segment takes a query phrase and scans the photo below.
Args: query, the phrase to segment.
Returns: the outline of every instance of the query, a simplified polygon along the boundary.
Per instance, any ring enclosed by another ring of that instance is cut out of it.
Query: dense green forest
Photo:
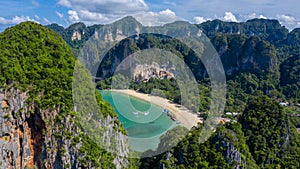
[[[299,102],[299,94],[297,94],[299,90],[298,77],[299,68],[297,62],[297,55],[289,57],[281,63],[277,57],[277,51],[275,46],[259,37],[247,37],[244,35],[236,35],[218,34],[210,40],[219,52],[226,74],[228,91],[227,96],[227,102],[226,111],[233,112],[240,112],[244,109],[247,102],[255,97],[259,95],[264,95],[281,100],[289,100],[293,103]],[[124,59],[123,53],[125,44],[129,46],[127,51],[128,55],[138,50],[142,50],[150,46],[164,49],[173,52],[179,49],[179,52],[175,52],[178,57],[182,58],[191,69],[199,83],[199,88],[201,99],[199,111],[204,112],[208,110],[210,86],[209,78],[205,70],[204,66],[191,50],[177,40],[172,39],[155,35],[141,35],[139,39],[130,38],[123,40],[106,55],[100,65],[101,69],[98,69],[97,76],[102,77],[108,77],[97,82],[97,88],[104,89],[110,88],[111,85],[112,75],[110,68],[114,62],[111,61]],[[151,79],[146,82],[139,82],[131,83],[130,88],[145,93],[151,93],[152,89],[156,88],[162,90],[167,98],[177,103],[181,101],[179,89],[175,79]],[[293,58],[293,63],[289,64]],[[106,74],[101,73],[106,71]]]
[[[277,20],[254,19],[241,23],[229,23],[218,20],[210,21],[197,25],[210,39],[219,54],[225,70],[227,81],[227,99],[225,112],[238,112],[243,114],[234,118],[239,122],[219,126],[213,136],[203,144],[196,144],[197,136],[201,130],[202,124],[195,128],[171,151],[152,158],[145,158],[140,161],[140,168],[268,168],[299,168],[299,136],[294,128],[299,125],[298,119],[290,115],[298,112],[299,94],[300,71],[299,66],[299,38],[298,29],[289,32],[285,27],[281,26]],[[110,67],[110,61],[116,59],[117,55],[124,57],[124,45],[128,46],[126,51],[128,55],[139,50],[143,50],[151,46],[171,51],[184,60],[191,68],[197,79],[201,99],[199,110],[205,117],[205,112],[209,110],[210,98],[210,83],[208,78],[200,75],[206,74],[202,64],[197,62],[197,67],[192,67],[193,53],[186,46],[175,40],[167,37],[152,35],[141,35],[138,40],[131,38],[123,40],[106,55],[101,67]],[[176,103],[180,103],[180,94],[176,79],[159,79],[151,78],[145,82],[131,82],[130,88],[148,94],[154,89],[162,90],[167,98]],[[109,76],[103,80],[98,81],[97,88],[102,89],[110,88],[114,77]],[[288,101],[291,106],[284,108],[278,105],[280,101]],[[100,71],[97,76],[103,76]]]
[[[40,126],[39,130],[44,132],[49,128],[52,132],[52,141],[47,143],[46,148],[49,149],[48,154],[52,154],[51,146],[58,144],[59,146],[55,154],[58,154],[57,158],[62,168],[67,168],[79,166],[85,168],[93,167],[100,168],[115,168],[113,161],[115,156],[93,140],[81,129],[79,113],[75,112],[72,97],[72,85],[75,62],[76,59],[72,53],[70,48],[64,40],[60,36],[50,29],[33,22],[25,22],[8,29],[0,34],[0,90],[4,93],[15,89],[19,89],[18,93],[30,93],[25,102],[20,104],[29,106],[27,113],[25,108],[16,112],[8,112],[2,116],[7,122],[11,122],[19,116],[30,117],[24,121],[29,121],[31,116],[44,116],[50,110],[49,119],[44,119],[45,126]],[[104,102],[97,91],[95,91],[101,114],[105,117],[116,117],[116,115],[108,104]],[[80,157],[77,162],[63,165],[62,156],[67,153],[71,153],[76,154]],[[67,152],[65,146],[64,142],[67,142],[71,148],[80,145],[78,149]],[[116,132],[124,130],[118,121],[114,121],[119,128],[113,128]],[[10,113],[13,113],[14,118],[10,118]],[[52,111],[57,111],[57,114],[51,114]],[[43,160],[47,160],[42,158],[35,161]],[[38,168],[43,167],[41,163]]]
[[[296,129],[300,127],[300,120],[294,114],[299,114],[300,90],[300,39],[299,29],[289,31],[275,20],[255,19],[242,23],[229,23],[218,20],[205,22],[196,26],[208,36],[219,54],[225,70],[227,81],[227,100],[224,113],[229,112],[239,112],[238,116],[227,116],[232,121],[224,124],[219,124],[209,139],[204,142],[198,142],[204,124],[200,124],[191,129],[185,137],[180,134],[186,132],[186,128],[178,127],[170,130],[161,137],[162,142],[158,146],[165,148],[170,146],[163,141],[174,135],[179,143],[168,151],[152,157],[137,159],[130,159],[125,156],[120,157],[106,150],[101,143],[97,142],[87,135],[81,124],[80,118],[82,111],[90,111],[77,108],[73,103],[72,86],[76,57],[84,45],[103,25],[86,26],[82,23],[74,24],[65,29],[56,24],[49,25],[45,27],[32,22],[26,22],[7,29],[0,34],[0,86],[1,96],[15,89],[20,93],[28,93],[28,97],[25,102],[19,105],[27,105],[26,109],[15,110],[6,108],[0,120],[13,123],[25,114],[24,124],[32,119],[38,119],[49,116],[49,119],[43,119],[43,125],[38,125],[32,122],[32,133],[36,133],[36,128],[42,127],[43,133],[36,147],[41,146],[40,150],[44,150],[35,155],[35,166],[41,169],[45,163],[37,161],[51,161],[50,156],[55,156],[55,165],[61,168],[192,168],[300,168],[300,136]],[[143,34],[137,39],[133,37],[124,39],[109,51],[96,75],[105,79],[97,81],[96,87],[100,89],[110,88],[112,79],[111,75],[113,62],[134,52],[152,47],[164,49],[176,54],[180,58],[190,67],[197,80],[201,102],[198,111],[205,117],[210,105],[210,81],[200,60],[195,59],[194,52],[179,41],[170,37],[153,34]],[[163,91],[165,96],[173,102],[180,103],[181,99],[178,85],[175,78],[158,79],[151,77],[148,81],[130,82],[130,88],[145,93],[150,93],[154,88]],[[109,137],[113,143],[117,142],[113,135],[127,134],[110,105],[102,100],[99,93],[95,90],[96,100],[99,110],[90,113],[109,124],[93,130],[100,131],[107,129],[112,132]],[[84,79],[91,80],[90,72],[83,70],[80,75]],[[120,25],[128,20],[135,25],[141,25],[131,18],[126,18],[116,23]],[[75,32],[79,32],[82,38],[72,39]],[[16,130],[21,130],[23,123],[17,122]],[[278,102],[289,102],[288,107],[281,106]],[[46,132],[51,132],[51,141],[46,142],[48,136]],[[67,157],[74,158],[70,163],[66,162]],[[120,147],[127,147],[126,139]],[[144,155],[155,153],[147,150]],[[9,134],[1,132],[6,139]],[[7,101],[8,105],[17,101]]]
[[[300,163],[299,160],[300,143],[299,134],[295,131],[295,127],[291,122],[287,115],[285,110],[275,101],[267,97],[263,96],[250,101],[242,116],[238,118],[238,122],[228,123],[224,125],[220,125],[212,136],[205,142],[199,144],[198,138],[201,131],[201,125],[191,130],[187,136],[168,152],[155,157],[142,159],[141,162],[142,168],[159,168],[163,166],[166,168],[299,168]]]

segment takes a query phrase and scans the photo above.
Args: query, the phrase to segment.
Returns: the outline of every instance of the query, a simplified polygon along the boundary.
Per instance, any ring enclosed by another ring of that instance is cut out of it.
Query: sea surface
[[[169,118],[163,111],[164,108],[157,106],[146,101],[141,100],[121,93],[104,90],[100,90],[103,99],[109,103],[114,109],[117,114],[120,121],[128,132],[129,140],[129,144],[131,148],[136,151],[142,152],[150,149],[155,150],[159,143],[159,137],[163,134],[168,130],[176,126],[176,123]]]

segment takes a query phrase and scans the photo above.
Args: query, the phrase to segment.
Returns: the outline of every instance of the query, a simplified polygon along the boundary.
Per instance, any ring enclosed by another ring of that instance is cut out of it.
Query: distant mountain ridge
[[[199,28],[203,30],[205,34],[209,37],[213,37],[214,36],[218,33],[227,34],[238,34],[248,36],[260,36],[264,38],[262,39],[266,39],[272,41],[280,40],[286,37],[289,32],[288,29],[281,25],[278,20],[270,19],[253,19],[245,22],[226,22],[219,20],[208,21],[197,25]]]
[[[297,28],[289,32],[289,30],[280,24],[278,20],[270,19],[254,19],[244,22],[237,23],[235,22],[226,22],[218,20],[209,21],[196,25],[204,34],[208,36],[219,54],[224,67],[227,79],[233,79],[241,73],[253,73],[264,79],[270,79],[274,84],[278,84],[280,80],[283,85],[283,80],[288,78],[286,73],[279,73],[280,69],[284,69],[285,60],[293,56],[299,55],[300,51],[300,28]],[[129,34],[132,35],[148,27],[143,26],[134,18],[129,16],[107,26],[111,29],[106,32],[97,32],[98,29],[103,27],[103,25],[86,26],[82,23],[76,23],[65,29],[54,24],[47,26],[61,35],[71,47],[76,56],[89,38],[102,35],[102,41],[108,40],[111,41],[120,40],[128,36],[128,30],[135,30]],[[100,59],[88,51],[86,51],[88,60],[97,62]],[[124,56],[134,52],[129,48],[133,48],[133,45],[127,49],[127,54],[123,53]],[[139,42],[134,42],[139,48],[139,50],[144,49]],[[148,41],[148,46],[154,43],[146,39],[144,40]],[[185,61],[189,61],[189,55],[187,55]],[[171,23],[168,25],[176,25],[176,23]],[[195,74],[202,72],[198,70]],[[118,55],[119,59],[121,58],[120,53]],[[112,54],[114,54],[113,49],[111,50]],[[180,22],[177,22],[179,26],[180,28]],[[300,85],[294,84],[297,86],[294,90]],[[93,63],[92,63],[92,65],[98,65]]]
[[[212,41],[224,62],[225,72],[229,75],[240,71],[254,69],[269,70],[274,71],[277,63],[274,57],[274,48],[263,41],[281,41],[288,36],[288,30],[280,25],[277,20],[253,19],[243,23],[225,22],[218,20],[208,21],[196,26],[204,32]],[[76,23],[63,30],[62,28],[55,24],[49,25],[47,26],[60,34],[76,53],[78,53],[88,39],[88,37],[93,37],[102,35],[102,40],[107,41],[121,40],[124,38],[128,37],[127,31],[131,31],[133,30],[138,31],[145,28],[137,21],[132,17],[126,17],[110,25],[110,29],[105,32],[97,32],[96,28],[100,28],[104,25],[95,25],[87,27],[82,23]],[[234,48],[231,48],[233,41],[228,39],[238,39],[242,40],[241,44],[235,44]],[[269,46],[266,52],[259,51],[260,44],[262,48]],[[265,59],[260,58],[261,63],[257,63],[260,55],[263,55]],[[260,38],[252,39],[247,39],[253,36],[257,36]],[[237,58],[227,56],[231,53],[235,55]],[[254,46],[249,45],[254,42]],[[241,51],[231,51],[238,49]],[[254,54],[256,50],[259,54]],[[279,36],[276,32],[280,32]],[[229,46],[231,50],[227,50]],[[131,35],[135,33],[132,31]],[[235,37],[231,36],[235,35]]]
[[[139,33],[145,28],[132,17],[127,17],[112,24],[87,26],[82,23],[73,24],[67,30],[56,24],[48,25],[51,30],[33,22],[25,22],[8,29],[0,34],[0,104],[0,168],[74,168],[128,168],[132,169],[141,168],[257,168],[300,168],[300,136],[296,130],[291,109],[284,107],[279,104],[280,99],[294,103],[300,103],[300,28],[289,32],[275,20],[256,19],[243,23],[231,23],[219,21],[210,21],[196,26],[203,27],[202,32],[206,32],[219,55],[224,66],[227,78],[227,106],[236,105],[223,112],[243,112],[236,117],[230,115],[231,122],[220,124],[210,138],[202,143],[198,142],[202,134],[203,123],[196,126],[171,150],[154,157],[134,160],[126,157],[131,154],[126,137],[126,132],[112,108],[102,100],[100,94],[96,91],[96,109],[90,109],[86,106],[94,92],[94,84],[87,84],[93,80],[88,71],[73,71],[76,60],[70,48],[78,56],[80,49],[85,51],[84,59],[91,61],[91,67],[96,66],[100,59],[97,55],[102,52],[87,40],[91,38],[100,45],[118,42],[104,57],[103,62],[100,66],[107,75],[97,74],[108,78],[119,63],[126,57],[134,52],[154,47],[167,50],[174,53],[186,63],[196,75],[202,100],[207,99],[210,104],[210,84],[199,80],[205,76],[205,71],[199,60],[195,60],[195,52],[183,43],[172,37],[156,34]],[[88,112],[90,119],[100,116],[100,126],[95,127],[94,123],[89,123],[91,128],[81,128],[86,121],[79,118],[82,112]],[[169,85],[177,81],[172,79],[168,82],[161,81],[167,88],[170,95],[178,88]],[[100,142],[95,142],[94,135],[86,135],[89,130],[105,134],[100,136]],[[119,155],[109,152],[103,146],[106,144],[119,150]],[[174,131],[170,130],[161,139],[169,138],[173,134],[177,135],[181,128]],[[74,92],[81,96],[75,100],[88,101],[81,105],[74,103]],[[184,29],[184,22],[169,23],[169,26],[178,25],[177,29]],[[81,85],[76,86],[73,80],[74,74],[80,79]],[[162,143],[158,146],[169,146],[169,142]],[[201,117],[205,113],[206,109],[201,109]],[[91,94],[86,88],[93,89]],[[204,121],[204,123],[213,123],[213,121]],[[82,89],[77,92],[76,88]]]
[[[216,19],[217,20],[207,21],[200,24],[195,24],[199,29],[203,30],[203,33],[210,38],[214,37],[217,33],[228,34],[235,34],[244,35],[248,37],[251,36],[261,36],[265,40],[276,41],[285,39],[289,33],[289,30],[280,24],[278,20],[270,19],[255,19],[249,20],[245,22],[227,22]],[[75,23],[64,29],[63,27],[56,24],[51,24],[46,26],[56,31],[59,34],[63,36],[63,37],[67,42],[71,40],[74,32],[80,32],[83,37],[84,32],[89,32],[93,33],[98,28],[104,26],[100,24],[89,26],[84,25],[84,23],[80,22],[79,23]],[[142,26],[135,18],[128,16],[114,23],[115,24],[119,24],[129,23],[125,26],[132,25],[127,28],[132,28],[133,25],[136,25],[140,27]],[[85,41],[83,39],[78,41]],[[88,36],[88,34],[84,36]]]

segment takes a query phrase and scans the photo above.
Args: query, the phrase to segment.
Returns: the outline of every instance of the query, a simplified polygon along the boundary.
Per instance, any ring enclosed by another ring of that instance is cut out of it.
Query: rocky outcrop
[[[117,42],[122,40],[130,36],[134,35],[139,34],[141,29],[142,29],[142,26],[135,18],[128,16],[111,24],[106,25],[102,27],[98,30],[95,30],[94,38],[102,40],[104,41],[107,42]]]
[[[104,133],[103,140],[103,144],[106,144],[106,148],[107,146],[109,148],[111,152],[114,152],[118,155],[115,156],[114,163],[118,169],[124,168],[128,165],[128,161],[126,158],[129,154],[129,147],[127,141],[128,137],[120,132],[118,132],[116,133],[114,129],[116,127],[114,122],[118,119],[114,118],[113,118],[109,116],[104,120],[103,128],[107,128],[107,129]],[[111,144],[115,141],[114,145]]]
[[[0,101],[1,105],[0,112],[0,168],[15,169],[19,169],[27,167],[33,167],[49,169],[71,168],[75,169],[84,167],[80,161],[85,156],[78,151],[82,145],[82,142],[75,143],[71,138],[78,137],[82,130],[75,124],[72,116],[64,116],[61,123],[57,123],[57,115],[62,112],[59,107],[45,110],[39,108],[38,104],[34,103],[30,103],[26,101],[29,97],[27,92],[20,92],[18,89],[12,88],[11,89],[0,93]],[[114,146],[119,152],[119,156],[115,156],[114,163],[117,168],[125,168],[128,164],[127,158],[129,151],[126,136],[120,132],[115,131],[115,119],[109,116],[104,119],[103,127],[108,129],[103,138],[103,143],[111,144],[112,140],[116,141]]]
[[[77,40],[81,40],[82,38],[81,33],[77,31],[73,32],[73,34],[71,38],[71,41]],[[84,32],[83,31],[83,33],[84,33]]]
[[[95,135],[103,134],[102,130],[108,131],[104,139],[101,138],[96,140],[83,129],[83,123],[80,119],[79,111],[75,110],[72,95],[73,88],[72,81],[74,70],[75,59],[66,43],[54,32],[34,22],[25,22],[11,28],[0,34],[1,47],[0,78],[0,168],[16,169],[23,168],[57,169],[98,168],[125,168],[128,162],[127,156],[128,150],[128,146],[124,131],[119,122],[116,115],[110,107],[101,100],[99,96],[95,102],[97,113],[101,119],[101,123]],[[103,147],[104,143],[109,144],[116,149],[123,152],[116,154],[110,153],[109,149]],[[83,34],[86,30],[78,31],[85,26],[82,24],[78,24],[74,29]],[[84,108],[82,113],[91,113]],[[90,127],[95,130],[95,124]],[[125,156],[116,157],[120,154]],[[109,137],[110,142],[106,143]],[[16,44],[14,46],[10,45],[12,43]]]
[[[245,36],[239,35],[218,35],[212,39],[212,42],[219,54],[226,74],[229,79],[233,75],[243,72],[253,73],[259,76],[266,72],[270,72],[274,74],[278,72],[278,60],[276,57],[276,51],[275,47],[268,42],[261,39],[257,37],[246,38]]]
[[[153,63],[151,64],[140,64],[136,66],[133,75],[133,80],[136,81],[147,81],[151,78],[160,79],[167,79],[174,78],[175,76],[173,72],[175,71],[175,67],[169,67],[166,65],[158,65],[157,63]]]
[[[223,155],[226,160],[229,164],[237,164],[233,167],[237,169],[242,168],[241,166],[242,162],[243,162],[245,166],[247,161],[242,161],[241,156],[242,154],[234,147],[233,143],[228,142],[224,142],[219,145],[220,147],[218,148],[225,148],[226,151],[225,151]]]
[[[247,168],[247,164],[245,159],[244,161],[242,158],[242,153],[234,146],[233,141],[237,141],[239,140],[235,137],[235,133],[233,131],[227,130],[226,133],[222,132],[219,132],[217,136],[214,139],[214,144],[215,144],[218,151],[222,151],[223,153],[223,157],[226,161],[227,163],[232,165],[234,169]],[[232,136],[233,140],[228,139],[226,135],[228,134]]]
[[[39,155],[37,150],[34,146],[33,143],[39,139],[37,138],[32,138],[31,135],[32,131],[30,126],[34,122],[29,122],[35,118],[32,114],[28,113],[29,107],[25,105],[25,101],[27,97],[26,93],[21,94],[16,90],[12,90],[8,92],[2,92],[0,95],[0,101],[2,105],[0,109],[0,152],[0,164],[1,168],[23,168],[26,166],[30,166],[34,165],[34,158]]]
[[[57,140],[52,134],[60,130],[53,125],[55,115],[60,111],[57,109],[44,111],[38,108],[38,104],[32,104],[27,102],[28,94],[26,93],[22,93],[18,90],[12,87],[10,90],[2,92],[0,95],[0,102],[6,102],[8,103],[1,106],[0,113],[0,153],[0,164],[1,168],[22,168],[27,167],[50,168],[66,168],[63,163],[59,159],[58,148],[62,146],[61,140]]]
[[[297,28],[295,29],[289,33],[286,39],[286,44],[293,46],[294,45],[299,45],[300,43],[300,28]]]
[[[266,19],[252,19],[245,22],[226,22],[216,19],[217,20],[208,21],[197,25],[207,36],[211,38],[215,36],[215,35],[219,33],[226,34],[242,34],[248,36],[259,36],[264,39],[273,42],[284,39],[287,35],[288,33],[288,29],[281,25],[278,20]]]

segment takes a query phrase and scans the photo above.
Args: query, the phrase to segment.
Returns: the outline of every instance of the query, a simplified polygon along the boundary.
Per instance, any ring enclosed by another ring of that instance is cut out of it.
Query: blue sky
[[[128,15],[134,16],[138,20],[145,25],[160,25],[177,20],[185,20],[194,23],[200,23],[207,20],[218,19],[239,22],[254,18],[262,18],[277,19],[289,29],[300,27],[300,2],[297,0],[235,0],[173,0],[175,1],[167,0],[0,0],[0,30],[1,32],[7,27],[14,25],[21,22],[31,20],[44,24],[57,23],[65,27],[73,23],[81,21],[88,25],[97,24],[104,24],[109,23]]]

